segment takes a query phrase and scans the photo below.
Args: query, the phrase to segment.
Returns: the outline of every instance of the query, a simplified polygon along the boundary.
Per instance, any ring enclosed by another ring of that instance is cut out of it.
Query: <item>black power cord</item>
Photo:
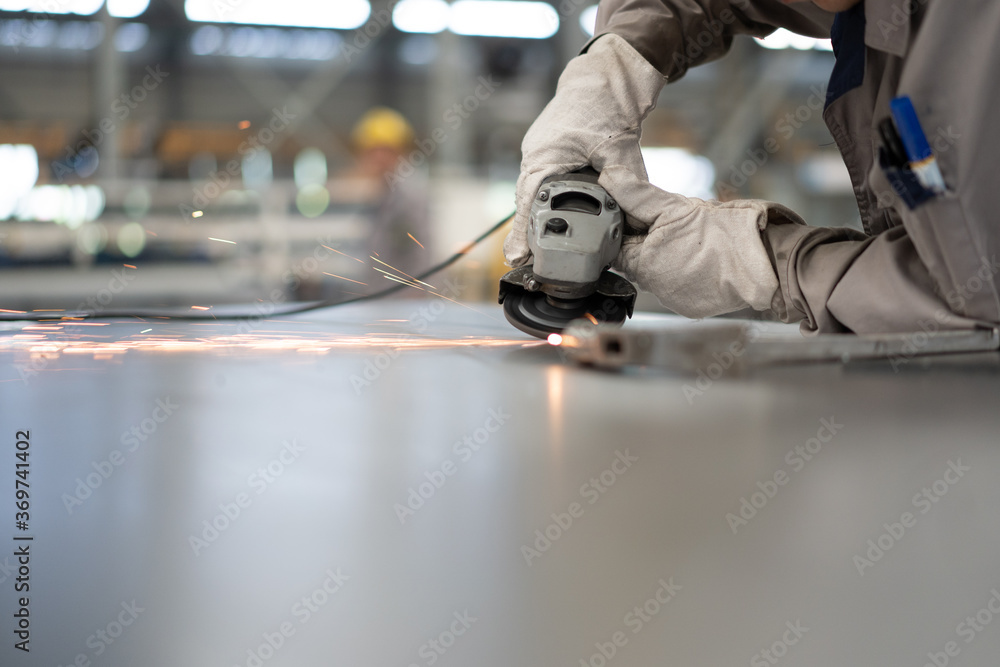
[[[121,309],[119,310],[106,310],[99,313],[58,311],[47,311],[27,313],[0,313],[0,321],[36,321],[63,318],[86,319],[116,319],[134,317],[142,318],[165,317],[174,320],[232,320],[261,316],[260,311],[228,311],[224,314],[202,311],[159,309]],[[385,289],[366,295],[338,301],[318,301],[292,305],[283,309],[276,309],[263,319],[268,319],[278,316],[297,314],[333,307],[380,299],[395,293],[409,285],[398,283]],[[467,244],[460,250],[438,264],[414,277],[418,280],[423,280],[449,267],[506,224],[514,216],[513,212],[489,228]]]

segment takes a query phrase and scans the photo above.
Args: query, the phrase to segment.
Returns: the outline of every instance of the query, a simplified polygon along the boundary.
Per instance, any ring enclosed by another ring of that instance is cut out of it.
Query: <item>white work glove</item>
[[[626,212],[629,226],[648,232],[642,236],[626,236],[614,266],[676,313],[693,318],[702,318],[750,307],[760,310],[770,308],[779,284],[760,236],[769,219],[801,224],[797,215],[783,206],[762,201],[708,202],[666,192],[649,184],[639,146],[642,122],[654,106],[664,83],[664,77],[623,39],[610,33],[595,41],[587,52],[570,61],[560,78],[555,96],[526,134],[522,147],[521,173],[517,187],[517,212],[512,230],[504,244],[505,257],[512,266],[521,266],[532,260],[526,237],[531,205],[543,180],[549,176],[568,173],[590,164],[600,173],[599,182]]]
[[[639,147],[641,123],[653,108],[664,84],[664,77],[621,37],[610,34],[601,37],[592,44],[587,52],[571,60],[560,77],[555,95],[527,132],[523,141],[521,170],[516,193],[517,210],[512,229],[504,242],[504,252],[509,265],[516,267],[528,263],[532,257],[527,242],[527,228],[532,203],[543,180],[549,176],[565,174],[590,165],[599,172],[615,164],[645,181],[647,177]]]
[[[779,283],[760,234],[769,221],[804,224],[797,214],[782,205],[759,200],[705,201],[666,192],[637,177],[629,170],[611,166],[601,173],[599,182],[628,214],[631,226],[648,229],[645,236],[625,236],[621,251],[613,266],[644,290],[653,293],[665,307],[690,318],[703,318],[735,311],[749,306],[757,310],[770,309]]]

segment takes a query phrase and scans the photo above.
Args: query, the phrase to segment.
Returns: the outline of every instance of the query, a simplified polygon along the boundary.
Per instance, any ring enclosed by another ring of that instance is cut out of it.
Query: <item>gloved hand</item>
[[[610,166],[601,173],[599,182],[628,214],[631,226],[648,229],[644,236],[625,236],[621,251],[613,266],[644,290],[654,293],[663,305],[677,313],[692,318],[703,318],[734,311],[749,306],[757,310],[771,309],[779,283],[760,234],[767,224],[804,224],[797,214],[782,205],[760,200],[707,201],[664,192],[625,168]]]
[[[526,237],[531,204],[543,180],[549,176],[568,173],[590,164],[600,172],[613,164],[645,181],[647,177],[639,147],[642,121],[654,107],[665,78],[621,37],[610,34],[601,37],[592,44],[587,52],[571,60],[560,77],[556,94],[529,129],[522,143],[522,160],[516,195],[517,210],[512,229],[504,243],[505,256],[510,265],[516,267],[528,263],[531,257]]]

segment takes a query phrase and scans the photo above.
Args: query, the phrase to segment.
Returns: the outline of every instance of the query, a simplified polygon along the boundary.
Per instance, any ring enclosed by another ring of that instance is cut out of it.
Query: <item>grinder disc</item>
[[[589,313],[601,321],[613,323],[624,322],[626,311],[624,307],[614,308],[609,318],[601,308],[607,297],[589,297],[580,299],[566,300],[550,297],[541,292],[514,291],[506,295],[503,304],[503,310],[506,318],[512,325],[528,334],[545,339],[549,334],[562,332],[572,320],[584,317]]]

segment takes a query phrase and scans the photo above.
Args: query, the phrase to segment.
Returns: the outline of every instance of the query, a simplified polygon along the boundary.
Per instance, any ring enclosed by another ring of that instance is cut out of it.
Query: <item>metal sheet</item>
[[[2,665],[103,665],[266,665],[623,665],[922,665],[951,646],[956,664],[989,664],[1000,652],[994,617],[1000,540],[996,526],[1000,371],[997,353],[913,359],[894,368],[885,360],[772,368],[704,382],[667,373],[602,373],[568,364],[560,351],[510,329],[497,307],[405,301],[331,311],[307,320],[276,323],[136,323],[57,330],[6,330],[0,338],[3,446],[0,450]],[[30,535],[30,655],[14,650],[14,534]],[[14,529],[15,434],[30,430],[30,530]]]

